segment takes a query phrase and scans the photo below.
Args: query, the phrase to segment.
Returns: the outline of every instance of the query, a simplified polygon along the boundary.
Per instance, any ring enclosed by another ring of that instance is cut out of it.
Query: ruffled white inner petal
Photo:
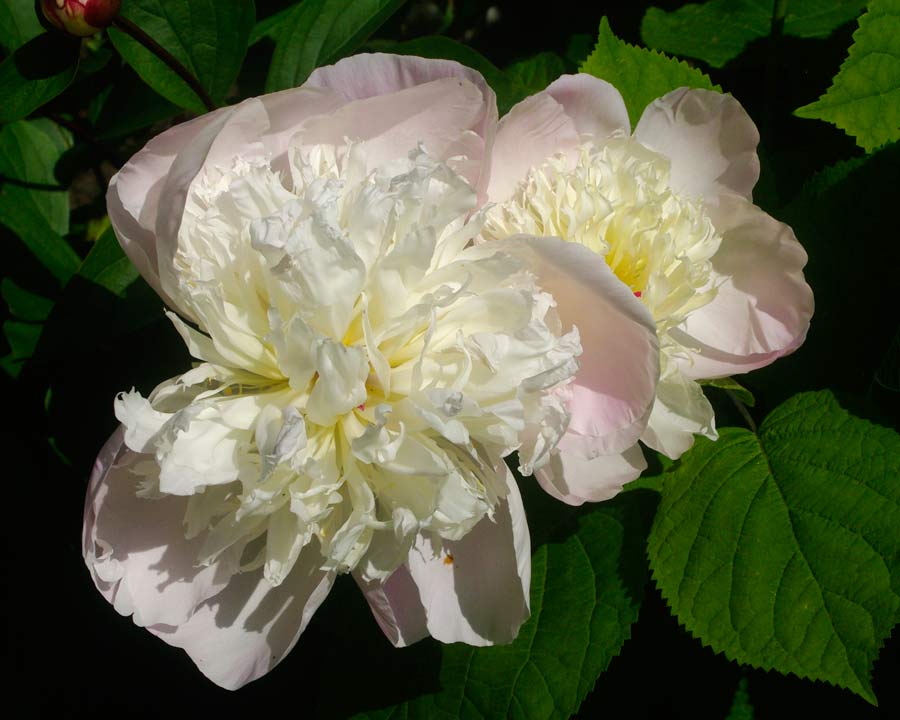
[[[475,191],[446,165],[433,160],[423,149],[370,172],[358,146],[295,146],[290,149],[290,177],[281,177],[264,160],[237,158],[230,167],[211,168],[194,181],[185,208],[174,264],[180,294],[199,327],[172,318],[200,365],[157,389],[147,400],[134,392],[121,394],[115,406],[131,449],[151,456],[160,478],[151,492],[189,496],[184,527],[189,536],[204,535],[198,562],[212,562],[230,548],[241,548],[243,569],[261,568],[270,584],[282,583],[306,547],[321,553],[320,569],[341,572],[357,569],[366,580],[383,580],[405,560],[417,535],[437,543],[460,540],[507,497],[506,479],[497,473],[497,458],[518,450],[526,472],[545,463],[568,423],[566,410],[554,391],[572,379],[581,349],[576,329],[561,336],[552,298],[540,290],[523,262],[504,254],[471,254],[465,245],[481,228],[481,216],[467,220],[475,205]]]
[[[480,239],[490,241],[519,233],[558,237],[585,245],[598,254],[648,308],[656,323],[660,344],[660,373],[656,402],[642,441],[675,458],[690,446],[692,432],[715,437],[712,410],[697,384],[681,375],[677,360],[689,357],[691,349],[680,344],[678,331],[693,312],[709,304],[716,295],[719,282],[710,262],[722,242],[701,200],[677,193],[670,188],[670,161],[631,138],[618,134],[606,139],[583,143],[578,152],[560,154],[531,169],[510,198],[488,209]],[[674,402],[684,398],[684,407]]]

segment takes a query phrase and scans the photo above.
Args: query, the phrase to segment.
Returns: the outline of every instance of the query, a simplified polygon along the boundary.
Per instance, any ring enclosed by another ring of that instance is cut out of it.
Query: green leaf
[[[565,62],[560,56],[552,52],[542,52],[530,58],[513,64],[506,68],[507,75],[524,97],[538,92],[544,89],[551,83],[566,72]]]
[[[395,12],[402,6],[405,0],[357,0],[350,4],[344,0],[305,0],[294,8],[278,35],[278,39],[266,83],[266,91],[271,92],[301,85],[316,67],[332,63],[354,51]]]
[[[755,405],[755,399],[752,393],[731,377],[719,378],[699,381],[701,386],[712,387],[720,389],[733,394],[742,402],[746,405],[752,407]]]
[[[96,242],[78,270],[79,276],[105,288],[118,296],[123,297],[127,289],[139,276],[139,272],[123,252],[112,227],[108,227]]]
[[[690,3],[670,12],[653,7],[648,9],[641,23],[641,39],[647,46],[676,55],[700,59],[713,67],[720,68],[743,51],[747,44],[758,38],[770,36],[773,8],[773,0],[712,0],[701,4]],[[838,27],[856,18],[866,4],[866,0],[834,0],[824,3],[819,0],[791,0],[788,4],[783,29],[784,34],[804,38],[825,38]]]
[[[24,0],[5,0],[0,6],[0,47],[6,53],[11,53],[30,40],[45,31],[38,21],[34,3]]]
[[[31,322],[42,322],[48,317],[53,305],[53,301],[42,296],[24,289],[7,277],[0,282],[0,292],[9,309],[10,313],[18,319]]]
[[[523,96],[521,90],[515,85],[510,77],[477,51],[470,47],[445,36],[435,35],[404,42],[395,42],[389,41],[370,44],[373,50],[404,55],[411,55],[428,58],[440,58],[453,60],[478,71],[496,94],[499,112],[503,114]]]
[[[796,110],[795,114],[802,118],[822,120],[833,124],[855,138],[858,145],[869,152],[887,143],[900,139],[900,0],[871,0],[867,11],[861,18],[847,57],[828,91],[816,101]]]
[[[219,2],[215,0],[130,0],[122,5],[122,15],[136,24],[178,60],[196,77],[215,103],[222,104],[241,68],[255,18],[254,2],[245,0],[238,2]],[[108,34],[118,52],[148,85],[172,103],[198,113],[207,112],[204,104],[189,86],[159,58],[137,41],[116,28],[109,28]]]
[[[870,678],[872,664],[897,617],[900,599],[900,435],[848,414],[828,391],[798,395],[778,407],[761,425],[758,437],[743,429],[723,428],[716,444],[701,438],[664,479],[662,498],[647,544],[654,579],[681,623],[703,643],[741,663],[845,686],[875,704]]]
[[[745,677],[740,680],[736,690],[733,702],[726,720],[754,720],[754,712],[753,707],[750,701],[747,678]]]
[[[59,281],[64,282],[76,271],[81,259],[61,236],[68,232],[69,222],[68,196],[64,188],[58,187],[54,175],[54,168],[59,158],[71,145],[71,139],[67,132],[47,119],[20,121],[0,127],[0,221],[16,234],[31,251]]]
[[[265,38],[269,38],[274,42],[278,41],[281,31],[289,25],[291,16],[297,6],[291,5],[257,22],[251,32],[248,44],[252,46]]]
[[[684,63],[654,51],[632,46],[617,38],[613,33],[605,16],[601,21],[597,43],[592,53],[581,67],[581,71],[608,81],[618,89],[623,96],[632,124],[636,124],[645,107],[652,101],[672,90],[682,86],[719,90],[704,73]]]
[[[3,334],[10,348],[10,352],[0,359],[0,367],[9,375],[14,378],[18,377],[27,360],[31,357],[41,335],[42,325],[33,323],[14,321],[6,321],[3,325]]]
[[[22,288],[9,278],[4,278],[0,284],[0,291],[14,319],[4,323],[3,333],[11,352],[0,359],[0,367],[13,378],[17,378],[26,362],[31,356],[38,342],[43,328],[42,323],[48,318],[53,306],[52,300]]]
[[[110,88],[110,92],[104,98],[94,125],[98,139],[105,139],[121,137],[178,114],[180,109],[153,90],[137,76],[131,68],[124,67],[121,75]]]
[[[0,95],[3,99],[0,109],[0,123],[9,123],[26,117],[64,91],[73,80],[77,68],[79,43],[70,38],[55,34],[45,33],[32,39],[20,47],[0,64]]]
[[[652,494],[631,493],[583,512],[575,522],[572,534],[554,537],[535,551],[532,558],[531,617],[511,645],[476,649],[462,644],[440,646],[440,687],[398,705],[360,714],[359,718],[490,718],[515,717],[544,718],[571,716],[630,635],[630,626],[636,620],[646,580],[644,550],[648,506],[656,501]],[[373,673],[369,658],[361,655],[359,672]],[[343,673],[355,673],[351,658]]]

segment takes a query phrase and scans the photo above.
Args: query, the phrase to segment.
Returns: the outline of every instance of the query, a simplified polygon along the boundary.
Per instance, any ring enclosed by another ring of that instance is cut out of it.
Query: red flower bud
[[[94,34],[106,27],[112,22],[120,10],[121,0],[39,0],[39,4],[44,17],[56,28],[68,34],[80,37],[86,37]]]

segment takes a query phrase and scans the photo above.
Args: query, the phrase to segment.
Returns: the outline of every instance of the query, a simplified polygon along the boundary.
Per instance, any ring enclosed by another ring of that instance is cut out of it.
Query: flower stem
[[[137,25],[119,14],[113,21],[113,26],[131,37],[149,50],[158,57],[181,78],[183,79],[200,99],[208,111],[216,110],[216,106],[212,99],[193,74],[176,58],[160,45]]]
[[[745,404],[741,400],[733,391],[725,389],[727,395],[731,400],[747,424],[750,430],[755,434],[757,434],[757,427]]]

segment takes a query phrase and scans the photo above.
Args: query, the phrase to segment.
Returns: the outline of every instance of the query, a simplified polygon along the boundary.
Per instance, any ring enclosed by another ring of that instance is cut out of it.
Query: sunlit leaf
[[[581,71],[603,79],[615,86],[623,96],[632,124],[636,123],[644,109],[651,101],[674,89],[684,86],[719,90],[718,86],[714,86],[707,75],[681,61],[675,60],[655,51],[629,45],[614,35],[605,16],[601,21],[597,43],[593,51],[581,67]]]
[[[833,124],[855,138],[858,145],[869,152],[887,143],[900,139],[900,0],[871,0],[866,13],[860,19],[848,56],[827,92],[816,101],[796,110],[795,114],[802,118],[822,120]]]

